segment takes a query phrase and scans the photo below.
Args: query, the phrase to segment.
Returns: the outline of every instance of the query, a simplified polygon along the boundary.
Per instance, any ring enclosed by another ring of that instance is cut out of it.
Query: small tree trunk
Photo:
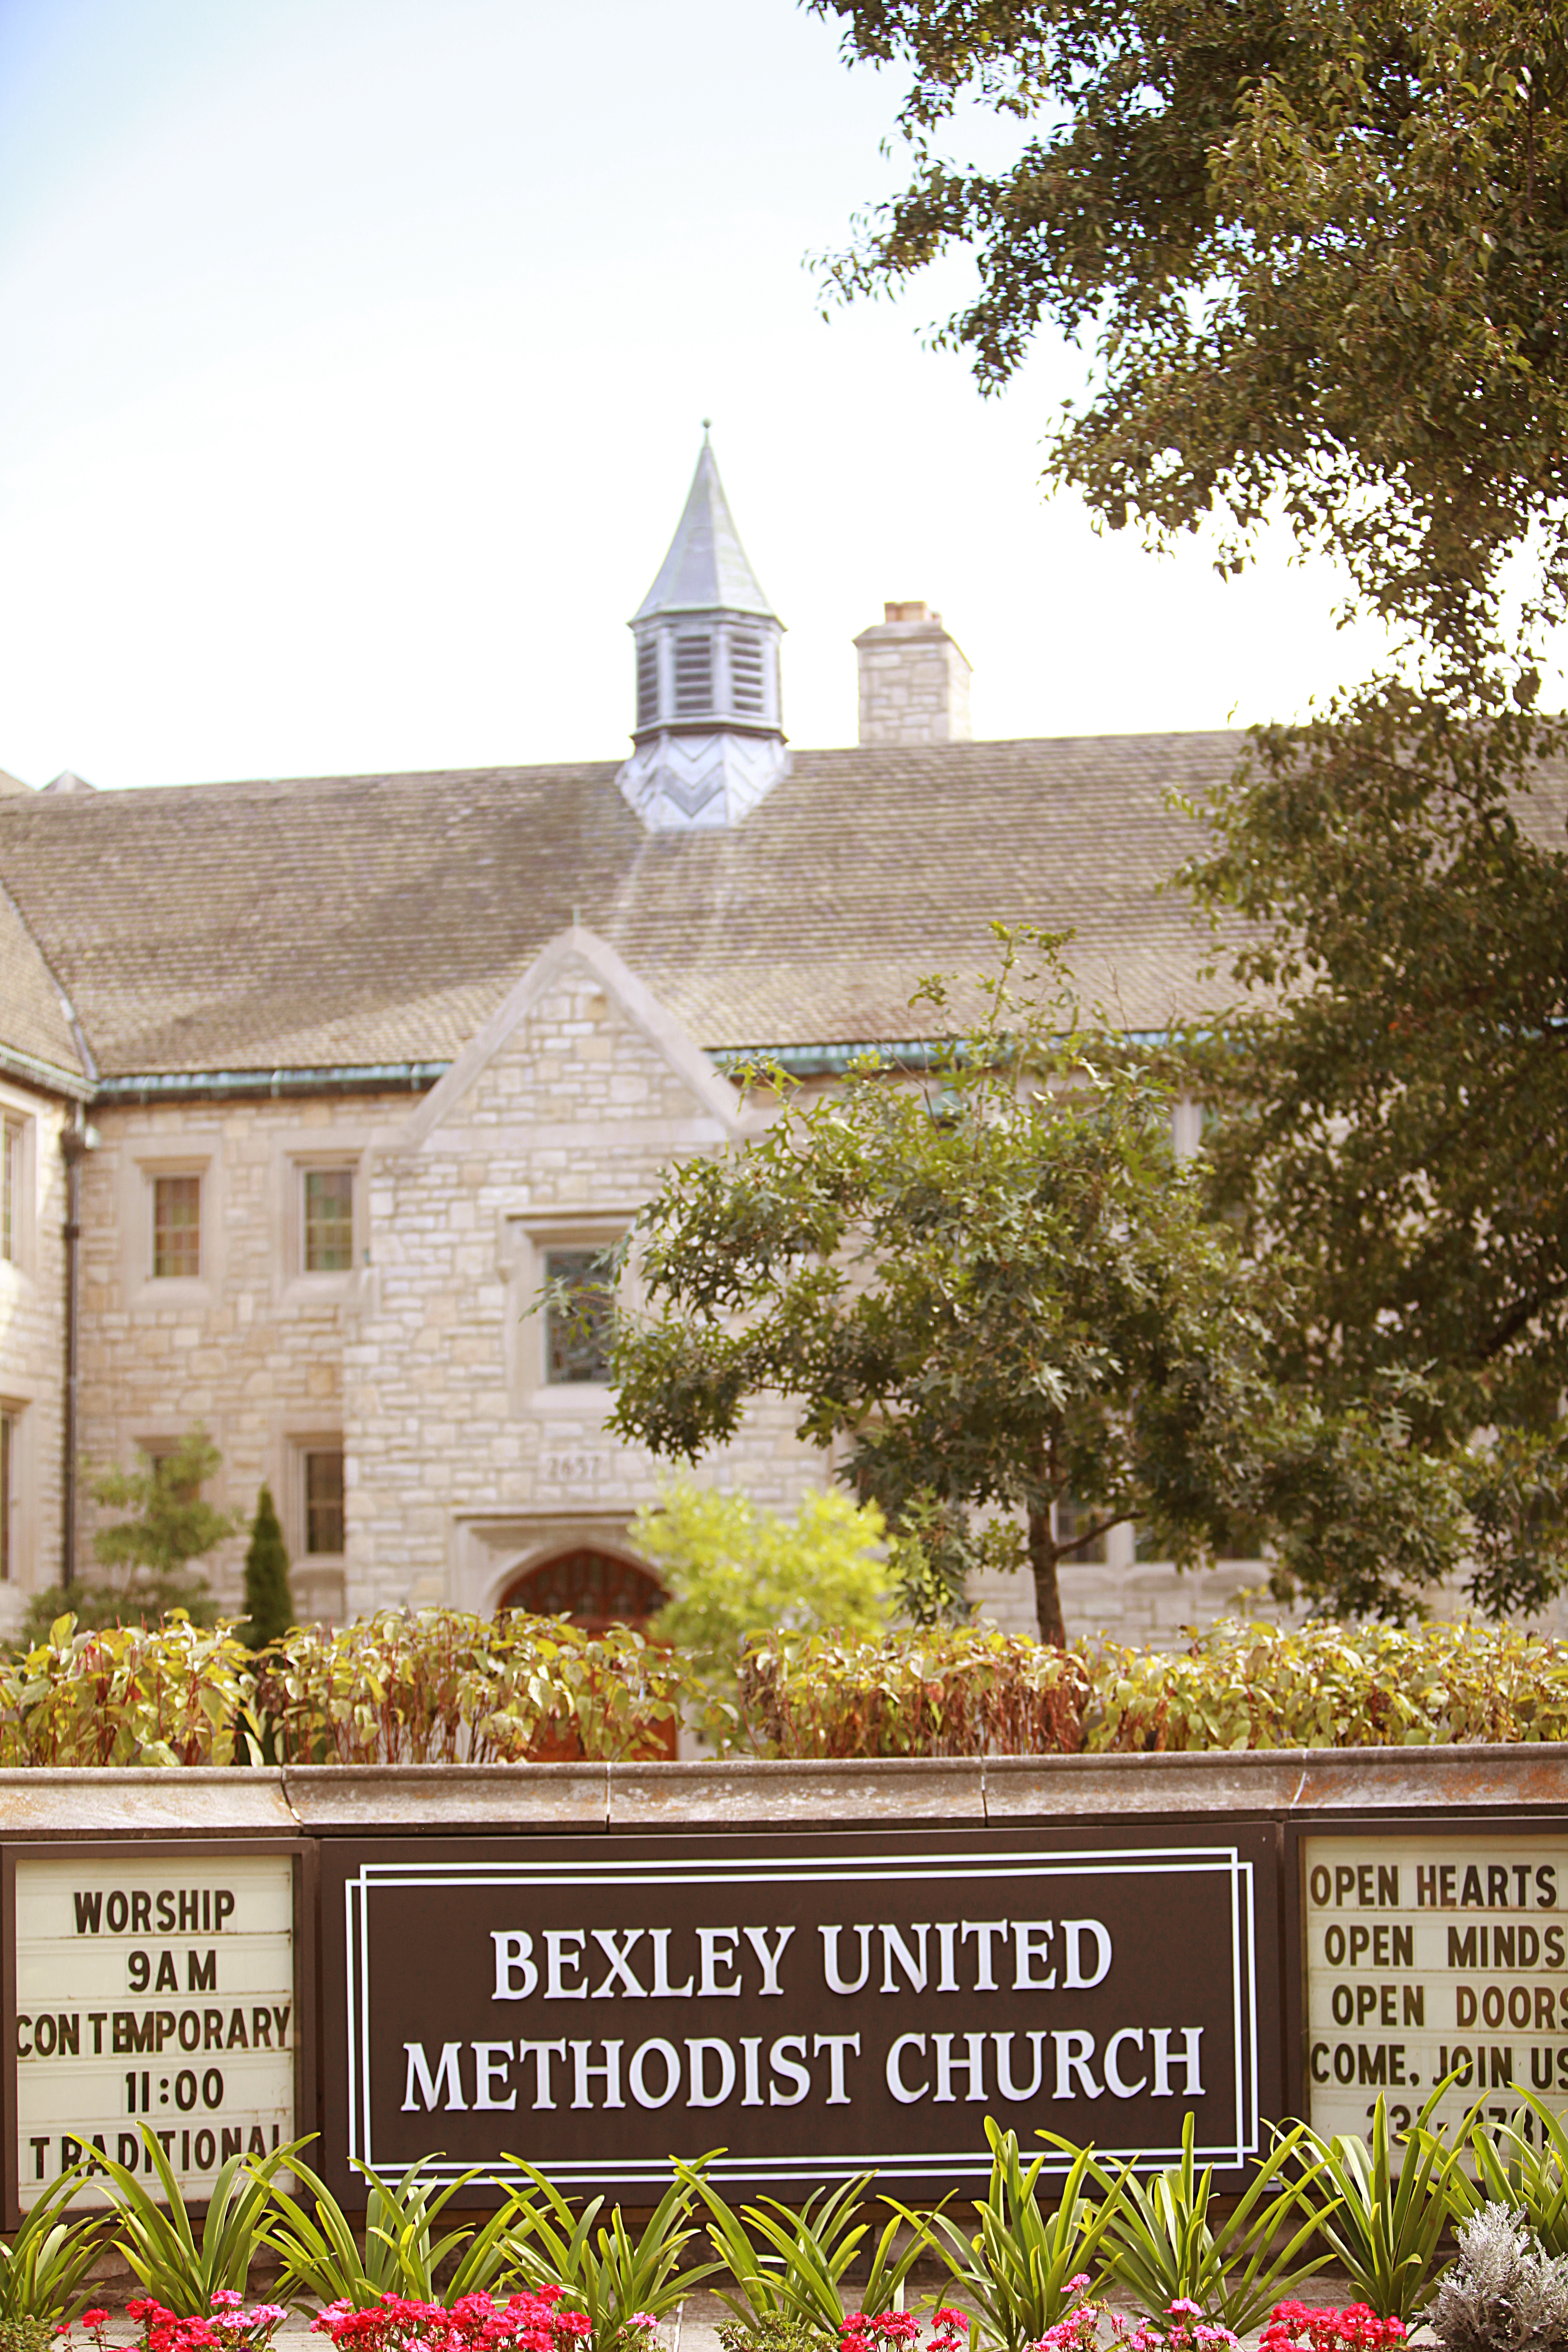
[[[1068,1644],[1058,1578],[1058,1551],[1052,1532],[1049,1506],[1027,1511],[1027,1549],[1035,1588],[1039,1639],[1062,1649]]]

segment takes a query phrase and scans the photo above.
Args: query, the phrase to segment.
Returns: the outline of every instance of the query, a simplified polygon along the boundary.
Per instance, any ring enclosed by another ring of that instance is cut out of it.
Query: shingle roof
[[[616,789],[616,762],[0,798],[0,872],[73,1005],[105,1075],[446,1060],[458,1052],[544,942],[577,915],[611,943],[702,1045],[712,1047],[905,1038],[921,1028],[907,1001],[922,974],[987,965],[993,918],[1078,930],[1069,956],[1084,986],[1131,1028],[1152,1029],[1215,1000],[1197,978],[1202,945],[1181,899],[1157,887],[1199,836],[1163,803],[1167,786],[1198,796],[1230,768],[1239,738],[1215,733],[798,752],[791,774],[735,829],[648,835]],[[0,928],[0,1035],[32,1034],[58,1052],[64,1025],[32,982],[13,982]]]
[[[62,1003],[58,985],[11,897],[0,884],[0,1045],[79,1082],[85,1075]]]

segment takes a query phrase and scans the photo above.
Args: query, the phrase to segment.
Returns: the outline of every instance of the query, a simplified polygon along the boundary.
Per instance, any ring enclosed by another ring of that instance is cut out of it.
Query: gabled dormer
[[[636,658],[636,720],[633,754],[619,772],[620,787],[650,831],[736,824],[789,768],[780,706],[779,652],[783,628],[755,578],[731,515],[710,442],[705,436],[685,509],[658,575],[631,623]]]

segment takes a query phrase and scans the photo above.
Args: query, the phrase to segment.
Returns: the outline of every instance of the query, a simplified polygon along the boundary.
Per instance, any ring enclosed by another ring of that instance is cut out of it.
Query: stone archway
[[[508,1583],[497,1605],[544,1615],[564,1615],[585,1631],[597,1633],[615,1624],[628,1624],[641,1631],[668,1596],[654,1576],[645,1568],[623,1557],[588,1546],[558,1552],[526,1568]]]

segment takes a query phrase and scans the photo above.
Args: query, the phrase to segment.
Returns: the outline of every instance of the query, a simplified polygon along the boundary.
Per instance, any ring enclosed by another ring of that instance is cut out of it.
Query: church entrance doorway
[[[648,1621],[667,1597],[657,1580],[644,1569],[617,1557],[587,1548],[554,1556],[526,1570],[508,1586],[499,1605],[542,1615],[567,1615],[575,1625],[596,1634],[619,1622],[645,1632]]]
[[[668,1597],[655,1577],[637,1564],[590,1548],[556,1554],[524,1570],[507,1586],[498,1606],[542,1615],[563,1615],[586,1633],[597,1635],[618,1624],[646,1633],[651,1617]],[[669,1760],[678,1754],[678,1729],[670,1724],[663,1745]],[[581,1752],[574,1738],[559,1750],[559,1760],[570,1760]]]

